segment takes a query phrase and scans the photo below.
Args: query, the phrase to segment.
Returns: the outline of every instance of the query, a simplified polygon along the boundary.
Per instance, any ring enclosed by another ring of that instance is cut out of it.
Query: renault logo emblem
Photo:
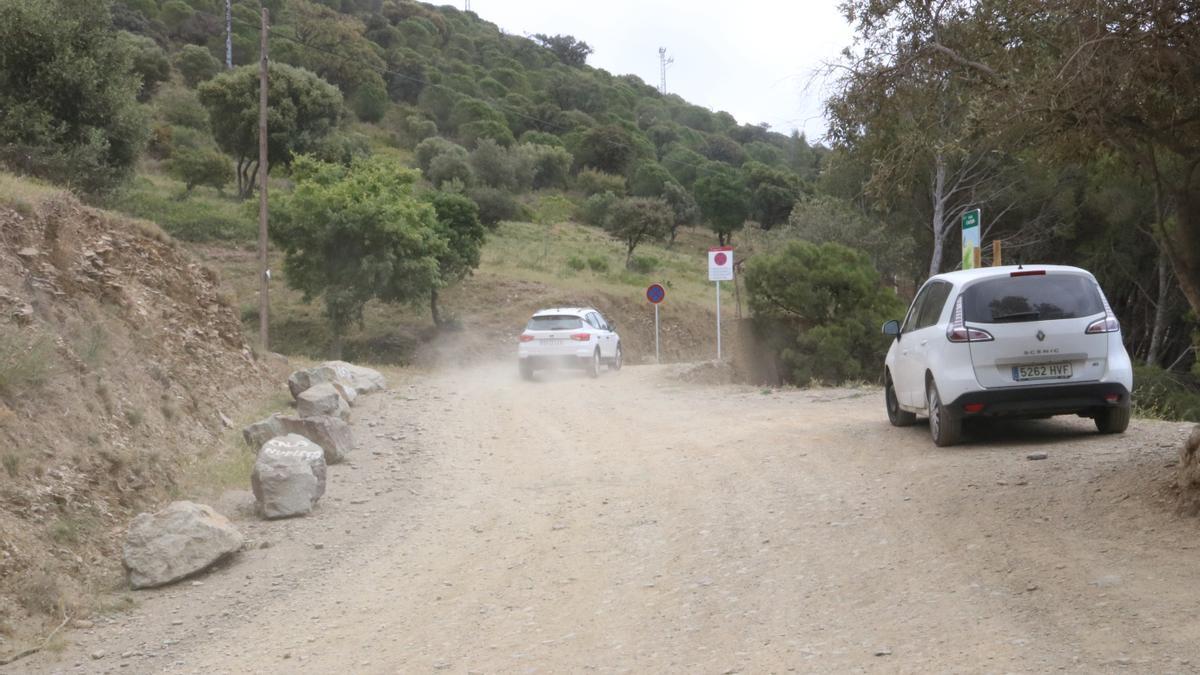
[[[1046,336],[1044,332],[1042,330],[1038,330],[1036,334],[1036,338],[1037,338],[1039,342],[1044,340]]]

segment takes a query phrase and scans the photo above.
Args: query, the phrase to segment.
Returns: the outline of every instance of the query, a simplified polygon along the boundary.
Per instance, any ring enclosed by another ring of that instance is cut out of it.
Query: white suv
[[[882,331],[895,339],[886,356],[884,377],[888,418],[895,427],[912,425],[918,414],[928,415],[934,444],[948,447],[959,440],[964,420],[977,417],[1045,417],[1069,413],[1092,418],[1101,433],[1121,433],[1129,426],[1132,366],[1122,341],[1119,324],[1094,276],[1078,267],[1050,266],[991,267],[932,276],[919,291],[903,322],[888,321]]]
[[[598,310],[590,308],[556,308],[540,310],[533,315],[519,338],[518,348],[519,370],[524,379],[532,379],[535,370],[555,366],[582,367],[593,377],[597,377],[602,363],[607,364],[610,370],[619,370],[623,362],[623,350],[615,325],[605,319]]]

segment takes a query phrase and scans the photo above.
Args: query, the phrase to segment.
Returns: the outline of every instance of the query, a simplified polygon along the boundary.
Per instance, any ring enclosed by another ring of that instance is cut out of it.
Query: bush
[[[208,134],[209,126],[209,119],[208,114],[194,91],[176,85],[165,87],[154,97],[153,105],[159,117],[169,124],[203,131]]]
[[[414,150],[415,157],[418,168],[425,174],[429,172],[433,159],[442,154],[451,153],[459,154],[465,157],[467,153],[466,149],[442,137],[434,136],[426,139],[417,144]]]
[[[518,187],[516,178],[514,174],[514,158],[507,149],[489,138],[479,142],[477,147],[470,153],[470,165],[476,176],[482,184],[495,188],[506,188],[513,189]]]
[[[416,115],[411,115],[406,117],[402,126],[402,131],[406,147],[413,148],[418,144],[429,138],[437,136],[438,132],[437,124],[433,121]]]
[[[48,381],[55,358],[53,343],[46,337],[30,333],[10,325],[0,326],[0,397],[7,397],[28,394],[43,387]]]
[[[195,87],[200,83],[212,78],[221,71],[221,64],[206,47],[190,44],[183,46],[175,58],[175,66],[180,72],[188,87]]]
[[[371,155],[370,141],[364,134],[350,131],[337,131],[315,142],[310,154],[315,158],[321,161],[349,166],[356,159],[365,158]]]
[[[618,196],[624,196],[626,191],[626,185],[624,177],[592,169],[585,169],[580,171],[576,179],[576,187],[586,195],[589,196],[605,192],[610,192]]]
[[[464,186],[473,184],[475,175],[466,157],[456,153],[445,153],[434,158],[426,177],[439,189],[451,181],[457,181]]]
[[[556,135],[546,132],[531,130],[522,133],[519,140],[522,144],[543,145],[563,148],[562,140]]]
[[[590,270],[597,273],[606,273],[609,269],[609,263],[607,259],[600,256],[590,256],[587,260],[587,265]]]
[[[502,221],[509,221],[518,219],[522,213],[522,209],[512,194],[499,189],[488,187],[480,187],[469,191],[467,195],[474,200],[479,208],[479,219],[486,225],[493,227]]]
[[[531,144],[524,144],[517,147],[516,153],[523,165],[528,167],[531,173],[531,179],[532,187],[536,189],[555,188],[565,188],[569,178],[570,167],[573,160],[571,154],[563,148],[554,146]]]
[[[791,383],[806,384],[815,380],[836,383],[852,380],[877,380],[888,344],[878,329],[883,321],[902,315],[905,307],[893,292],[881,286],[879,276],[864,253],[834,243],[818,244],[793,240],[776,253],[759,256],[748,262],[745,279],[756,330],[776,357],[783,377]]]
[[[232,167],[228,157],[214,148],[182,149],[174,153],[169,166],[171,174],[184,183],[188,194],[197,186],[207,186],[222,191],[232,178]]]
[[[373,123],[382,120],[391,103],[386,86],[380,77],[376,75],[357,88],[349,98],[348,102],[356,117],[361,121]]]
[[[633,256],[628,267],[633,272],[641,274],[649,274],[655,271],[658,267],[660,261],[656,258],[652,256]]]
[[[166,54],[161,47],[150,38],[126,32],[121,32],[118,37],[132,57],[132,70],[142,79],[138,94],[138,100],[147,101],[160,83],[170,78],[171,66]]]
[[[605,227],[610,211],[620,198],[612,192],[604,192],[590,196],[579,209],[578,219],[584,223],[596,227]]]
[[[586,267],[586,263],[582,258],[573,255],[567,259],[566,264],[569,269],[576,272],[583,271]]]
[[[507,148],[515,143],[515,139],[511,131],[504,122],[496,120],[477,120],[460,125],[458,129],[458,136],[467,147],[472,147],[487,139]]]
[[[1168,371],[1152,366],[1135,366],[1133,400],[1137,415],[1159,419],[1195,422],[1200,422],[1200,379],[1190,374]]]

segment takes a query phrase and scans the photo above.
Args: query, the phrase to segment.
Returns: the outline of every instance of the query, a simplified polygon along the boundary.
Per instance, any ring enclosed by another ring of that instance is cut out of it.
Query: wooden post
[[[992,255],[993,259],[992,266],[1002,266],[1002,249],[1000,240],[997,239],[992,241]]]
[[[260,324],[260,344],[264,353],[269,351],[269,283],[268,252],[268,125],[268,10],[264,7],[261,12],[259,143],[259,233],[258,250],[260,279],[259,302]]]

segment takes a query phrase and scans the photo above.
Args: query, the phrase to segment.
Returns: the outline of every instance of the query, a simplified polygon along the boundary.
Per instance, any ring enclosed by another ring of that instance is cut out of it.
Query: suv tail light
[[[1120,331],[1120,324],[1098,284],[1097,283],[1096,289],[1100,296],[1106,316],[1089,324],[1085,330],[1085,334],[1100,334]]]
[[[531,342],[536,338],[532,335],[527,334],[523,334],[519,336],[519,341],[524,343],[525,342]]]
[[[570,335],[570,339],[575,341],[586,342],[590,340],[591,336],[589,333],[577,333]]]
[[[956,300],[951,321],[947,328],[946,337],[951,343],[981,342],[995,340],[991,334],[983,330],[966,326],[963,311],[963,299],[961,294]]]

